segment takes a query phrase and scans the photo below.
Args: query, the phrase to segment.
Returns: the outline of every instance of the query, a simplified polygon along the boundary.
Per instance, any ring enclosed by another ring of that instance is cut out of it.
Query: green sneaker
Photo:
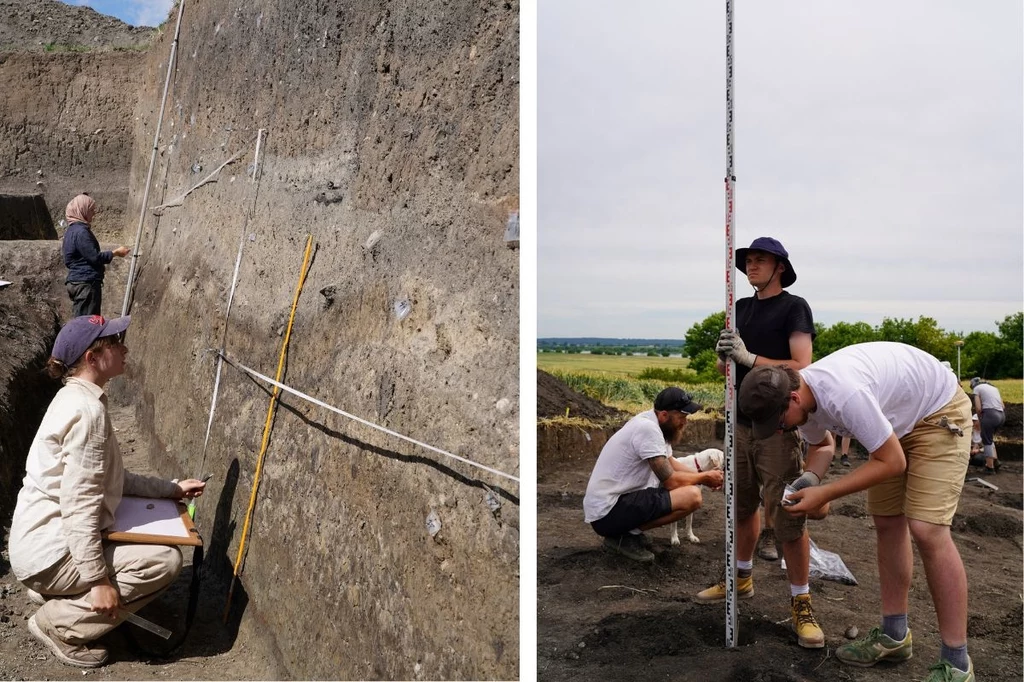
[[[975,678],[973,667],[973,663],[968,656],[969,667],[966,672],[959,670],[946,661],[942,660],[929,668],[929,675],[924,682],[974,682]]]
[[[842,662],[852,665],[864,667],[870,667],[882,660],[897,662],[905,661],[912,657],[912,637],[909,628],[905,638],[901,641],[895,640],[883,633],[881,628],[876,627],[871,629],[866,637],[841,646],[836,649],[836,655]]]

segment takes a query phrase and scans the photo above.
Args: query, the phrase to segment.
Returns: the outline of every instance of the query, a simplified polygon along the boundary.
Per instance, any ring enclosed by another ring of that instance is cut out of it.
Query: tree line
[[[997,333],[975,331],[966,335],[941,329],[935,319],[923,316],[916,319],[884,318],[881,324],[874,327],[864,322],[851,323],[839,322],[827,327],[819,323],[815,324],[816,335],[813,348],[814,361],[848,345],[873,341],[893,341],[915,346],[941,360],[949,361],[954,371],[957,369],[957,348],[960,341],[960,372],[962,377],[978,376],[988,379],[1024,378],[1024,311],[1005,317],[1002,322],[997,322]],[[712,314],[692,326],[685,335],[684,354],[690,358],[689,368],[697,372],[698,380],[711,381],[721,377],[715,368],[716,356],[714,350],[720,330],[724,328],[725,311]]]

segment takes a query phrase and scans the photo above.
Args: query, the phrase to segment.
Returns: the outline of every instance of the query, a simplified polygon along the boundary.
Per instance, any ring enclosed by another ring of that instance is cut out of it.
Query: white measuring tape
[[[328,410],[395,437],[417,445],[423,448],[451,458],[472,466],[519,483],[520,478],[478,463],[411,438],[353,415],[276,381],[230,358],[222,352],[214,351],[228,363],[251,376],[259,379],[282,390]]]
[[[735,467],[736,461],[734,436],[736,405],[735,384],[736,366],[731,357],[726,363],[725,436],[724,440],[725,462],[724,490],[726,501],[726,526],[725,533],[726,555],[726,602],[726,646],[732,648],[738,645],[736,579],[736,556]],[[725,328],[733,329],[735,314],[734,283],[733,279],[735,186],[733,124],[733,0],[726,0],[726,198],[726,311]]]

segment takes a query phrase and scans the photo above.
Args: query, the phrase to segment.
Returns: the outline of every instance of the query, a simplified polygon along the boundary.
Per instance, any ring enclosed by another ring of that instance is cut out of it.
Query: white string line
[[[230,358],[223,352],[211,349],[211,351],[215,352],[229,364],[246,373],[280,389],[321,407],[380,431],[414,444],[426,449],[457,460],[474,467],[478,468],[519,483],[521,479],[512,475],[489,467],[411,438],[353,415],[276,381]]]
[[[227,334],[229,317],[236,288],[245,238],[250,217],[254,214],[259,187],[258,179],[259,175],[259,157],[264,129],[260,128],[258,132],[254,160],[252,181],[256,188],[253,194],[253,201],[250,210],[246,216],[241,229],[237,254],[232,279],[231,287],[225,313],[224,328],[221,341],[221,350],[224,350]],[[218,356],[215,381],[201,459],[201,469],[205,467],[207,451],[218,395],[223,363],[223,359]]]

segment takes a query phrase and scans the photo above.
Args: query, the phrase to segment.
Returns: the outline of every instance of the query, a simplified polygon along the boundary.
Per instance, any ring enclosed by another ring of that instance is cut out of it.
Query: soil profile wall
[[[157,465],[170,476],[215,475],[197,515],[215,575],[229,573],[239,545],[269,399],[265,388],[225,365],[209,445],[203,457],[204,435],[215,376],[215,349],[225,339],[229,356],[273,376],[308,234],[317,245],[291,333],[285,383],[357,416],[518,477],[518,252],[504,243],[505,222],[518,205],[518,2],[379,2],[354,3],[189,2],[186,7],[149,206],[169,203],[238,153],[238,159],[176,206],[147,214],[132,313],[130,369],[117,391],[137,406],[140,425],[156,444]],[[287,395],[275,417],[240,585],[241,634],[277,651],[284,674],[307,678],[510,678],[518,676],[519,485],[370,429]],[[174,22],[149,54],[133,135],[130,214],[139,211]],[[243,247],[237,288],[225,337],[225,310],[240,242]],[[253,182],[254,143],[260,128],[266,129],[258,182]],[[425,519],[438,517],[442,529],[431,537]]]
[[[69,200],[78,193],[87,192],[96,200],[99,208],[93,228],[100,239],[121,231],[125,218],[123,213],[128,201],[128,169],[132,159],[133,119],[142,54],[122,52],[94,53],[36,53],[0,52],[0,83],[4,84],[4,96],[0,98],[0,194],[42,194],[54,225],[64,217],[64,209]]]

